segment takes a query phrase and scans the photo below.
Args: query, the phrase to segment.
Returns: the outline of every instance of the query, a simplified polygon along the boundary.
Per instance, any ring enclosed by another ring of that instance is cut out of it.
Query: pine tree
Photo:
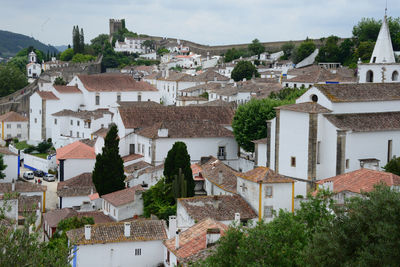
[[[180,173],[183,174],[184,180],[186,183],[186,196],[189,197],[194,196],[194,182],[192,172],[190,165],[190,156],[187,151],[187,147],[185,143],[181,142],[175,142],[172,148],[168,153],[164,166],[164,173],[163,173],[166,178],[166,183],[173,183],[175,176],[179,176]]]
[[[79,37],[80,46],[79,44],[80,50],[79,48],[79,53],[82,53],[83,55],[84,51],[84,37],[83,28],[81,28],[80,34]]]
[[[109,130],[105,139],[104,147],[101,154],[96,155],[96,161],[94,170],[92,174],[93,182],[99,195],[102,195],[114,192],[125,188],[124,180],[125,178],[123,165],[123,161],[119,154],[119,145],[118,130],[116,125],[112,125]]]
[[[74,54],[80,53],[80,36],[79,29],[78,25],[77,25],[73,27],[73,46]]]
[[[3,155],[4,154],[0,154],[0,179],[4,179],[5,177],[5,173],[4,175],[3,170],[5,170],[7,167],[8,166],[4,164]]]

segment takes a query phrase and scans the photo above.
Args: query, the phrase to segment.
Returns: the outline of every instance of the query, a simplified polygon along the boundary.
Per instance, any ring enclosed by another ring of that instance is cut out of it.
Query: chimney
[[[221,171],[219,171],[218,176],[218,183],[220,186],[223,182],[223,172]]]
[[[206,247],[208,247],[214,244],[218,241],[221,236],[221,233],[219,228],[209,228],[211,229],[207,229],[206,236]]]
[[[178,230],[176,231],[175,242],[175,249],[179,249],[179,240],[180,230]]]
[[[90,225],[85,225],[85,238],[86,240],[90,240],[91,238],[91,230],[92,226]]]
[[[169,216],[169,228],[168,235],[169,233],[169,238],[172,238],[176,232],[177,230],[177,223],[176,216]]]
[[[129,222],[125,222],[124,225],[124,236],[126,237],[130,237],[131,225],[131,223]]]
[[[16,180],[12,179],[12,183],[11,184],[13,193],[15,190],[15,181]]]
[[[234,220],[236,225],[239,225],[240,223],[240,213],[235,213],[235,215]]]

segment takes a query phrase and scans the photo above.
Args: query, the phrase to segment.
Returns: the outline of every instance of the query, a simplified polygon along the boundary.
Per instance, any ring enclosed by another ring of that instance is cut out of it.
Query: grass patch
[[[33,154],[30,155],[38,157],[40,158],[47,159],[48,154],[46,153],[37,153]]]
[[[21,141],[23,142],[19,142],[13,146],[17,147],[16,148],[16,149],[23,150],[29,147],[29,146],[26,141]]]

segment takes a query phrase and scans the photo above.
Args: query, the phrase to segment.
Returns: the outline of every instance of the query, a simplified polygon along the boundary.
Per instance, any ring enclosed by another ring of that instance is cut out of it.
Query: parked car
[[[31,171],[27,171],[23,174],[23,178],[24,178],[28,180],[34,179],[34,173]]]
[[[36,170],[32,173],[34,173],[34,176],[38,177],[42,177],[46,174],[42,171],[40,170]]]
[[[43,176],[43,180],[50,182],[56,181],[55,180],[55,176],[52,174],[47,174]]]

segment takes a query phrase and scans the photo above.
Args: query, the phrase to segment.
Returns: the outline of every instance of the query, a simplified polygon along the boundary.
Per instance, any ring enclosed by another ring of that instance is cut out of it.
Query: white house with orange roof
[[[80,174],[93,171],[96,160],[96,156],[95,152],[94,147],[88,145],[80,141],[75,141],[75,142],[60,148],[56,150],[56,157],[58,165],[58,173],[60,182],[67,180]]]
[[[0,116],[0,129],[1,139],[5,140],[6,139],[17,138],[20,140],[27,140],[28,138],[28,118],[17,113],[13,111],[10,111]]]
[[[266,167],[259,167],[244,173],[237,173],[237,193],[244,198],[257,213],[259,217],[259,220],[270,221],[275,217],[274,211],[278,213],[280,209],[293,212],[295,207],[294,199],[295,195],[295,181],[288,177],[278,174]]]
[[[205,258],[200,256],[204,251],[212,249],[212,247],[219,239],[228,230],[228,226],[222,223],[209,218],[205,218],[183,232],[176,231],[174,236],[171,229],[176,229],[176,227],[171,226],[171,219],[170,221],[170,239],[164,241],[164,265],[168,267],[181,266],[187,266],[190,262],[194,262]]]
[[[361,196],[361,192],[369,192],[373,190],[375,185],[382,183],[394,189],[400,189],[400,176],[391,173],[364,168],[354,171],[335,176],[330,178],[323,179],[317,182],[318,189],[327,189],[334,193],[333,199],[335,200],[337,204],[344,204],[345,200],[352,197],[357,196]]]

